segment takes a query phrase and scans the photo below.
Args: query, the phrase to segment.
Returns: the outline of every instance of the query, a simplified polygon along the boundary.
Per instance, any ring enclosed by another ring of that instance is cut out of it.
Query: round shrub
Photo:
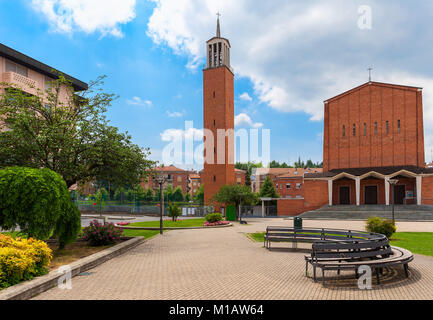
[[[378,217],[369,217],[367,221],[366,226],[366,230],[370,232],[379,233],[384,235],[389,239],[396,231],[396,227],[393,222],[392,220],[386,219],[382,219]]]
[[[224,220],[223,219],[223,217],[221,213],[210,213],[205,216],[205,220],[210,223],[213,223]]]
[[[0,288],[4,288],[18,283],[24,280],[29,280],[36,276],[45,274],[52,258],[52,252],[45,242],[31,238],[27,239],[18,238],[14,239],[10,236],[0,234]]]
[[[108,223],[102,224],[96,220],[91,221],[89,226],[84,228],[83,231],[84,236],[83,237],[84,240],[89,241],[90,245],[95,246],[100,246],[112,244],[119,240],[120,240],[123,230],[120,228],[115,227],[114,223]]]
[[[42,240],[50,238],[54,235],[59,238],[61,248],[66,242],[71,242],[75,240],[80,230],[80,214],[77,208],[72,202],[69,192],[64,181],[60,175],[49,169],[38,169],[22,167],[8,167],[0,171],[0,227],[7,230],[12,230],[19,226],[21,232],[29,237],[33,237]]]

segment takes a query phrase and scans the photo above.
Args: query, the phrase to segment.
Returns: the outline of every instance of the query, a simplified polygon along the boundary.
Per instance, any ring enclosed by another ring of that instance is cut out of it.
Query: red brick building
[[[179,186],[182,190],[183,194],[189,193],[189,179],[188,179],[190,172],[176,167],[172,165],[169,166],[157,167],[153,169],[157,174],[161,174],[165,177],[165,181],[164,188],[171,184],[174,190]],[[159,184],[153,179],[152,175],[148,175],[148,181],[142,180],[141,185],[144,189],[151,188],[154,190],[159,190]]]
[[[189,176],[189,191],[191,196],[194,197],[199,189],[201,185],[201,178],[199,174],[195,173],[191,173]]]
[[[369,82],[325,101],[324,130],[323,174],[308,174],[304,178],[322,192],[327,189],[328,200],[321,199],[322,204],[334,205],[345,204],[355,205],[368,204],[383,204],[388,205],[393,202],[389,180],[396,180],[394,204],[433,204],[433,169],[426,166],[424,155],[422,88],[374,82]],[[305,192],[313,199],[315,191],[312,189]]]
[[[220,37],[220,29],[219,20],[218,18],[216,36],[206,42],[207,62],[207,66],[203,71],[203,116],[204,138],[205,149],[204,152],[204,169],[201,177],[201,181],[204,185],[204,200],[205,204],[209,204],[212,197],[224,184],[233,184],[235,181],[234,158],[234,75],[230,65],[230,43],[228,39]],[[218,134],[222,135],[222,139],[218,138]],[[218,139],[221,143],[217,143]],[[223,140],[225,144],[221,144]]]

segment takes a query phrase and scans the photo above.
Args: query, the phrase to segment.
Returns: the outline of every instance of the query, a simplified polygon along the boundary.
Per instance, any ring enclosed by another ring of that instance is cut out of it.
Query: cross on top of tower
[[[216,37],[220,38],[221,37],[220,28],[220,23],[219,19],[221,15],[219,11],[216,13],[217,17],[217,24]]]

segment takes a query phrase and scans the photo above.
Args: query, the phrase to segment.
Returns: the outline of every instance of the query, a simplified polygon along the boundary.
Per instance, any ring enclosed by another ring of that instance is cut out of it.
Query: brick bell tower
[[[204,167],[202,183],[204,184],[204,204],[211,204],[210,200],[219,190],[224,184],[231,184],[235,183],[234,162],[234,75],[230,66],[230,43],[228,39],[221,37],[219,16],[218,14],[216,36],[206,42],[207,61],[207,65],[203,72],[203,110],[204,144],[205,148],[204,153]],[[216,211],[219,211],[220,207],[214,203]],[[211,132],[212,135],[207,136],[206,131]],[[220,141],[219,145],[216,141]]]

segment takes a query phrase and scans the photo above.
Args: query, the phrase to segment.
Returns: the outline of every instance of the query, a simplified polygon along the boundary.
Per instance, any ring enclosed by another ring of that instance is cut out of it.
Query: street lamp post
[[[395,199],[395,186],[398,182],[398,180],[396,179],[390,179],[389,182],[392,186],[392,219],[394,226],[395,224],[395,215],[394,211]]]
[[[247,222],[246,221],[242,221],[242,215],[241,204],[242,198],[244,195],[245,194],[240,194],[241,198],[240,197],[239,212],[239,223],[242,224],[247,224]]]
[[[164,204],[163,189],[163,185],[165,181],[165,179],[163,175],[158,175],[156,178],[156,180],[160,187],[160,233],[162,236],[163,232],[163,216]]]

